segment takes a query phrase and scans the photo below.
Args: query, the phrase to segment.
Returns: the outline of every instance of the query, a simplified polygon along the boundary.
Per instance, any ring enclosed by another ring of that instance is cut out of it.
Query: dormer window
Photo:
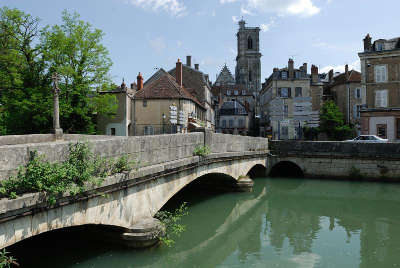
[[[231,90],[227,90],[227,95],[230,96],[231,94]]]
[[[376,51],[382,51],[383,49],[383,43],[376,43]]]
[[[282,79],[287,79],[287,75],[288,75],[286,71],[284,71],[281,73]]]
[[[248,40],[248,49],[253,49],[253,41],[251,37],[249,37]]]

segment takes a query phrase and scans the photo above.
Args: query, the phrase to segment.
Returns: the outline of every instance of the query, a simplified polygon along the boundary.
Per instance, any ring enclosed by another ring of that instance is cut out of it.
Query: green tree
[[[50,128],[51,116],[51,99],[48,92],[49,88],[49,81],[44,74],[45,70],[44,63],[40,56],[40,47],[37,43],[39,38],[39,19],[16,9],[11,9],[4,7],[0,9],[0,102],[1,106],[0,123],[1,125],[0,134],[18,134],[48,132]]]
[[[58,72],[62,78],[60,82],[61,93],[60,100],[60,116],[61,125],[65,132],[76,133],[88,133],[92,134],[96,132],[96,117],[98,113],[109,115],[114,114],[117,108],[117,100],[114,96],[98,94],[97,89],[110,85],[109,71],[112,64],[107,50],[101,43],[103,36],[102,30],[95,29],[89,24],[79,19],[79,15],[62,12],[62,25],[48,26],[42,29],[39,28],[39,19],[16,9],[0,8],[0,134],[21,134],[50,132],[52,128],[52,115],[53,103],[51,77],[54,72]]]
[[[103,113],[112,113],[115,109],[116,99],[110,100],[113,97],[98,94],[96,89],[101,88],[103,84],[109,83],[110,79],[109,73],[112,63],[108,55],[108,51],[101,43],[103,36],[103,32],[98,29],[94,29],[90,24],[80,20],[77,13],[71,14],[66,11],[62,12],[62,24],[51,27],[47,27],[43,30],[41,39],[43,56],[48,66],[49,71],[59,73],[61,77],[60,87],[61,91],[60,106],[61,126],[67,132],[74,132],[95,133],[96,120],[96,115],[99,109]],[[103,103],[111,103],[110,110]],[[97,106],[101,103],[101,107]]]
[[[354,131],[352,128],[344,123],[344,116],[339,110],[338,106],[332,101],[328,101],[324,103],[321,109],[320,116],[320,131],[326,133],[330,139],[337,140],[342,140],[351,137]]]

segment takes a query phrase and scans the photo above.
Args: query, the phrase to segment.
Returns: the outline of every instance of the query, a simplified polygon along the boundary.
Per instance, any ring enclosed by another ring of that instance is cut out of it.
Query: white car
[[[355,138],[350,140],[346,140],[346,142],[350,142],[365,143],[385,143],[389,141],[387,139],[383,139],[375,135],[361,135]]]

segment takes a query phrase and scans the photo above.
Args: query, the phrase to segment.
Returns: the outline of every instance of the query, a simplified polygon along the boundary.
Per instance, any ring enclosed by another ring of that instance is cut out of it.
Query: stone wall
[[[299,141],[270,141],[269,144],[272,155],[273,154],[281,156],[289,155],[308,156],[328,156],[347,157],[358,158],[385,159],[400,159],[400,143],[365,143],[343,142],[326,142],[322,141],[317,142]]]
[[[26,165],[29,159],[29,151],[36,151],[40,154],[45,155],[48,160],[56,162],[65,160],[68,155],[68,148],[69,144],[77,141],[89,141],[93,152],[98,155],[105,157],[115,158],[124,155],[128,155],[131,160],[137,160],[142,167],[176,160],[193,156],[193,152],[196,147],[204,145],[205,141],[214,153],[254,151],[268,150],[268,139],[231,135],[217,134],[209,132],[205,133],[198,133],[144,136],[119,137],[109,136],[75,135],[64,135],[64,140],[55,142],[42,142],[22,144],[6,145],[0,146],[0,180],[4,179],[15,173],[20,166]]]

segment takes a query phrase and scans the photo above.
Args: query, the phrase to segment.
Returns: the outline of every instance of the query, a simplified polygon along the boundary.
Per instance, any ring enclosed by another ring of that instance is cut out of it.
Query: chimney
[[[349,79],[349,73],[348,64],[346,64],[345,67],[345,78],[347,82]]]
[[[130,85],[130,89],[134,90],[135,88],[135,83],[131,83]]]
[[[277,68],[273,68],[273,73],[278,72],[280,70]],[[266,78],[266,80],[267,80],[267,79]]]
[[[294,78],[294,63],[293,59],[289,59],[288,64],[288,68],[289,76],[287,77],[291,78]]]
[[[182,86],[182,63],[179,58],[176,64],[176,81],[181,88]]]
[[[199,70],[199,64],[196,64],[194,65],[196,70]]]
[[[143,90],[143,78],[140,72],[139,73],[137,77],[137,89],[139,92],[142,88]]]
[[[312,83],[317,83],[318,81],[318,67],[314,65],[312,65],[311,70],[311,79]]]
[[[331,83],[333,80],[333,70],[332,68],[329,72],[329,76],[328,74],[329,79],[329,83]]]
[[[191,56],[188,55],[186,58],[186,66],[191,67]]]
[[[364,52],[367,52],[373,50],[371,49],[372,47],[371,40],[372,40],[369,34],[367,34],[367,36],[363,39],[364,43]]]
[[[308,68],[307,63],[303,63],[303,70],[305,74],[307,74],[307,70]]]

